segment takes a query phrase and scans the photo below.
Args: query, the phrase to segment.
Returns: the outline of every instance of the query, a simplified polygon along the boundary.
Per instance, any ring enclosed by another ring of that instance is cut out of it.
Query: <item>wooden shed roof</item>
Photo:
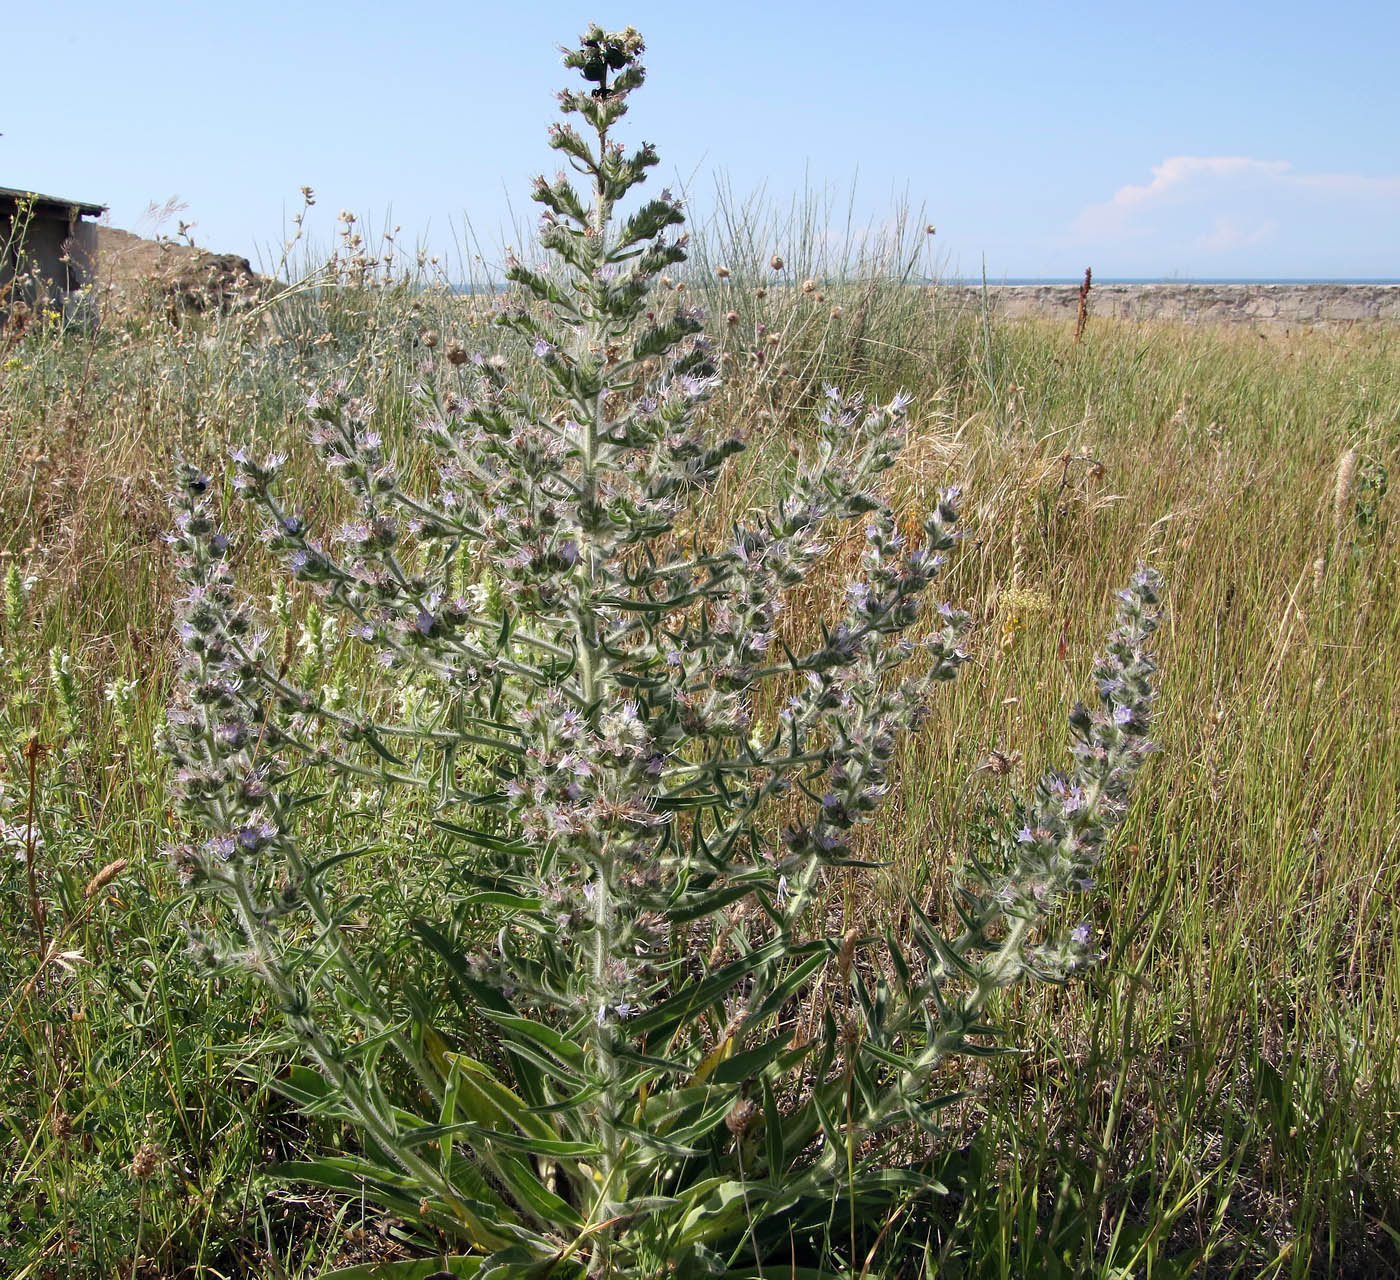
[[[37,208],[69,210],[75,210],[82,216],[98,216],[106,211],[106,206],[94,203],[51,196],[19,189],[0,187],[0,203],[11,201],[32,200]]]

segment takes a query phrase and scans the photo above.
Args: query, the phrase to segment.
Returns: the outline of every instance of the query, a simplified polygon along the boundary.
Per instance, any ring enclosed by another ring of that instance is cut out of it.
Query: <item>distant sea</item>
[[[1092,285],[1369,285],[1400,285],[1400,278],[1197,278],[1178,277],[1166,278],[1122,278],[1093,276]],[[1055,278],[987,278],[986,283],[989,287],[994,286],[1080,285],[1082,276]],[[983,283],[982,277],[970,278],[946,278],[939,281],[944,284],[980,287]]]

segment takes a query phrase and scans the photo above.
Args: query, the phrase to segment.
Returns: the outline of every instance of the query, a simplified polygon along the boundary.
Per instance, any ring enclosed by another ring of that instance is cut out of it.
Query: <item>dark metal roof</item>
[[[53,209],[74,210],[81,216],[98,216],[106,211],[106,206],[82,201],[66,199],[23,190],[0,187],[0,202],[10,201],[33,200],[36,207]]]

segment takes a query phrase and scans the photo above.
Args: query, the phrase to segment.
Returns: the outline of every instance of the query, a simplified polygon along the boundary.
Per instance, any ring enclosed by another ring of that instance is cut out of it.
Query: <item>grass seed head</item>
[[[84,898],[90,900],[105,887],[125,870],[129,864],[127,859],[121,857],[111,862],[99,870],[88,882],[84,890]]]
[[[1356,448],[1352,447],[1343,454],[1338,462],[1335,478],[1333,500],[1333,520],[1335,533],[1339,535],[1350,521],[1352,500],[1355,494],[1359,454]]]

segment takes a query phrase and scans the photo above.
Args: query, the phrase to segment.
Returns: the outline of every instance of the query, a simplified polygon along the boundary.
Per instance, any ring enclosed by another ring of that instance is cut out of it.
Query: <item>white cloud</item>
[[[1297,172],[1291,162],[1240,156],[1174,156],[1153,167],[1151,182],[1121,186],[1108,200],[1084,207],[1072,224],[1072,236],[1079,242],[1150,241],[1210,253],[1221,253],[1267,242],[1284,228],[1333,224],[1340,230],[1352,219],[1400,208],[1400,176]]]
[[[1172,190],[1202,175],[1217,177],[1247,174],[1276,175],[1286,173],[1290,166],[1288,162],[1264,161],[1247,157],[1229,156],[1206,157],[1178,156],[1169,158],[1153,168],[1153,181],[1145,186],[1124,186],[1115,193],[1109,204],[1114,207],[1125,208],[1143,204],[1162,197]]]

